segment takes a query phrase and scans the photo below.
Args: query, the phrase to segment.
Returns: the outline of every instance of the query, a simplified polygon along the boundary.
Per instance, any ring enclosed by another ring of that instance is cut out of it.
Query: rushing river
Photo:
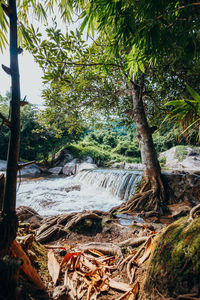
[[[106,211],[126,200],[134,191],[136,183],[141,179],[141,172],[135,171],[109,170],[98,169],[96,170],[83,171],[73,177],[56,177],[40,178],[32,180],[23,181],[19,186],[17,194],[17,206],[25,205],[35,209],[40,214],[46,216],[54,215],[62,213],[67,213],[88,210],[102,210]]]

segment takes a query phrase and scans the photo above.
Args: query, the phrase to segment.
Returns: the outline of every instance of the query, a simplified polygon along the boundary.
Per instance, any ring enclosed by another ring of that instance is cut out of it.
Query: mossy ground
[[[196,218],[191,222],[187,222],[187,218],[182,218],[168,226],[159,236],[156,242],[156,245],[150,261],[145,287],[146,293],[155,290],[167,297],[177,297],[177,295],[189,293],[199,285],[200,281],[200,218]]]

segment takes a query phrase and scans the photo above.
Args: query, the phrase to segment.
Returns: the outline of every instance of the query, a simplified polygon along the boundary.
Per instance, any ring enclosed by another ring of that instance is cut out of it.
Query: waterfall
[[[126,201],[130,196],[134,194],[136,186],[137,183],[141,180],[143,172],[139,171],[116,170],[102,169],[93,169],[91,170],[84,170],[79,173],[75,176],[75,180],[80,183],[83,184],[88,184],[93,186],[97,188],[100,188],[106,190],[114,196],[124,201]]]

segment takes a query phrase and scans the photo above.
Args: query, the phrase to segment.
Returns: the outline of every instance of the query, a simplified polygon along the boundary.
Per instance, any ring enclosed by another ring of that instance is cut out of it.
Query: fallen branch
[[[81,245],[79,248],[84,251],[91,250],[96,250],[108,255],[116,255],[120,257],[122,256],[122,253],[120,247],[117,245],[116,245],[109,243],[88,243],[90,244]]]
[[[16,240],[12,243],[10,249],[12,253],[15,257],[23,259],[24,263],[23,262],[22,268],[24,272],[29,278],[32,282],[34,282],[38,289],[42,290],[46,289],[45,288],[44,284],[36,271],[32,265],[28,257]]]
[[[30,162],[18,165],[18,171],[21,170],[27,166],[34,164],[35,164],[35,161],[31,161],[33,162]]]

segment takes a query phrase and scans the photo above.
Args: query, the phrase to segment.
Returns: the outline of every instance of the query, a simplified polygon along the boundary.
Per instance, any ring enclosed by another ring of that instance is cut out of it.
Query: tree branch
[[[82,63],[68,62],[62,61],[64,62],[59,61],[55,61],[54,59],[53,63],[61,64],[65,65],[74,66],[80,67],[93,66],[102,66],[100,65],[104,66],[103,65],[116,67],[121,68],[121,66],[117,64],[111,63]],[[51,61],[47,60],[48,63],[51,63]]]
[[[35,164],[35,161],[31,161],[33,162],[30,162],[18,165],[18,171],[21,170],[27,166],[34,164]]]

